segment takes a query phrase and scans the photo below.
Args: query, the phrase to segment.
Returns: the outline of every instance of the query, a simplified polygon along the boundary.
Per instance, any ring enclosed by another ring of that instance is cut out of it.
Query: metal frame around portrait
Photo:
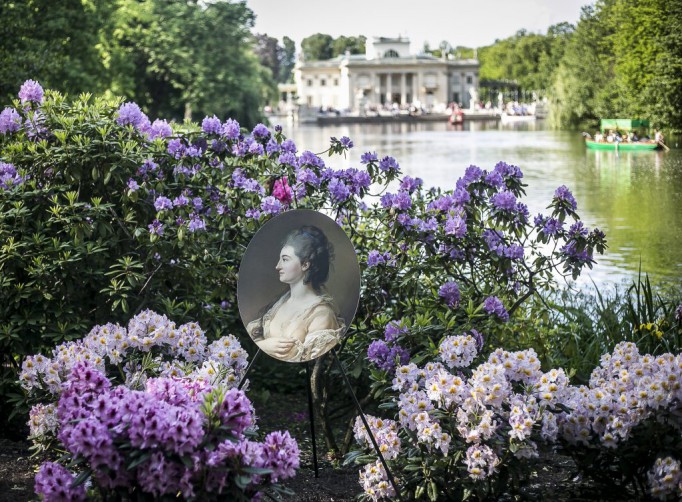
[[[373,447],[376,452],[385,471],[388,479],[396,494],[397,500],[402,500],[401,492],[389,467],[381,451],[377,441],[369,425],[368,421],[360,403],[354,391],[350,380],[337,354],[336,350],[333,349],[323,355],[330,354],[343,376],[344,381],[353,399],[356,408],[371,441]],[[319,478],[319,469],[317,455],[314,405],[312,392],[310,366],[316,359],[305,361],[307,385],[308,409],[312,447],[313,463],[315,478]],[[261,348],[258,348],[238,385],[238,389],[241,390],[245,383],[248,375],[251,369],[261,352]]]

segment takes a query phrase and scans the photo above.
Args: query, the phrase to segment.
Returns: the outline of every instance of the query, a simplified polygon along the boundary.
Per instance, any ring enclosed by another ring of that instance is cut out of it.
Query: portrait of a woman
[[[334,259],[334,248],[323,231],[315,225],[304,225],[290,231],[282,241],[277,263],[271,265],[280,282],[286,289],[284,293],[275,298],[258,313],[258,317],[246,325],[247,332],[263,351],[278,359],[291,362],[299,362],[314,359],[327,352],[339,342],[346,329],[346,325],[332,296],[327,293],[325,286],[329,278],[331,265]]]

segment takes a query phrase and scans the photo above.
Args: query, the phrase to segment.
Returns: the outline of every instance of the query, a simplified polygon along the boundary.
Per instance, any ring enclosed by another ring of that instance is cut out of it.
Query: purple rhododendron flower
[[[163,224],[156,219],[149,225],[148,224],[148,229],[150,233],[151,234],[160,236],[164,234],[164,228]]]
[[[267,143],[266,146],[265,150],[268,155],[273,155],[271,154],[279,153],[281,150],[281,146],[274,138],[270,138]]]
[[[297,181],[300,183],[306,183],[314,186],[319,187],[321,182],[319,178],[311,169],[307,168],[301,168],[297,170],[296,175]]]
[[[406,192],[397,192],[392,199],[392,206],[399,210],[406,210],[412,207],[412,201],[409,194]]]
[[[257,219],[256,220],[260,219],[261,215],[261,211],[257,209],[253,208],[250,208],[246,210],[245,215],[247,218]]]
[[[215,114],[211,117],[207,116],[202,120],[202,129],[204,133],[211,134],[220,134],[222,131],[222,125],[220,120]]]
[[[375,340],[369,346],[367,354],[368,360],[375,364],[379,368],[385,371],[390,372],[396,368],[396,365],[403,365],[409,363],[409,352],[405,349],[396,344],[391,346],[382,340]]]
[[[409,176],[405,176],[402,180],[400,186],[400,190],[405,191],[412,193],[423,185],[423,180],[420,178],[413,178]]]
[[[384,333],[384,337],[385,341],[390,342],[394,342],[399,335],[406,334],[408,333],[408,328],[399,321],[393,320],[388,322],[385,328]]]
[[[127,185],[129,190],[133,192],[137,191],[139,189],[139,185],[136,180],[135,180],[131,178],[128,181]]]
[[[484,171],[478,167],[473,165],[466,168],[464,176],[458,179],[456,183],[456,188],[459,189],[465,190],[470,184],[475,183],[480,181],[483,175]]]
[[[324,161],[319,157],[313,153],[306,150],[301,155],[299,159],[299,165],[303,166],[308,165],[321,169],[325,167]]]
[[[461,297],[460,291],[458,285],[454,281],[450,281],[445,283],[439,288],[438,295],[445,300],[446,304],[451,308],[455,307],[459,304]]]
[[[371,250],[368,254],[367,263],[369,267],[373,267],[377,266],[386,262],[386,260],[383,254],[376,250]]]
[[[256,142],[251,139],[252,138],[247,138],[246,142],[248,143],[248,153],[255,155],[260,156],[264,155],[265,152],[262,144]]]
[[[517,201],[515,195],[511,192],[507,191],[503,191],[495,194],[491,197],[491,201],[494,207],[499,210],[514,211],[516,208]]]
[[[177,197],[173,199],[173,206],[176,207],[180,207],[185,206],[189,203],[189,199],[184,195],[182,194]]]
[[[252,136],[257,139],[264,139],[269,137],[271,133],[270,132],[268,128],[264,124],[260,123],[254,127],[254,128],[252,132]]]
[[[117,113],[118,115],[116,121],[120,126],[131,125],[137,129],[139,129],[149,122],[149,120],[136,103],[125,103],[121,105]]]
[[[195,232],[201,230],[206,230],[206,224],[204,219],[195,214],[190,214],[190,220],[188,226],[188,230],[191,232]]]
[[[453,235],[458,238],[461,238],[465,236],[467,232],[466,219],[466,215],[454,214],[447,217],[444,228],[446,234]]]
[[[367,164],[371,162],[376,162],[378,159],[376,152],[367,152],[361,155],[361,163],[363,164]]]
[[[379,164],[379,169],[384,172],[396,171],[397,173],[399,170],[399,165],[393,157],[387,156],[382,158]]]
[[[173,139],[168,142],[167,149],[168,153],[172,155],[177,159],[181,158],[184,154],[186,148],[182,140],[178,139]]]
[[[500,175],[505,176],[517,178],[522,178],[523,174],[519,167],[512,165],[510,165],[500,160],[494,167],[494,171],[499,173]]]
[[[298,164],[299,164],[295,154],[290,152],[285,152],[281,154],[280,154],[278,158],[278,162],[281,164],[285,164],[290,165],[297,168]]]
[[[157,211],[167,210],[172,209],[173,206],[171,200],[164,196],[158,196],[154,202],[154,206]]]
[[[589,230],[584,225],[582,221],[577,221],[570,227],[568,233],[571,238],[584,237],[588,236]]]
[[[75,476],[63,466],[54,462],[45,462],[40,468],[35,478],[35,493],[42,496],[44,500],[49,501],[55,500],[72,501],[86,501],[85,485],[81,485],[74,487]]]
[[[333,178],[329,183],[328,188],[333,200],[338,203],[347,200],[350,196],[351,193],[349,188],[343,181],[338,178]]]
[[[24,182],[26,178],[19,175],[14,165],[9,163],[5,163],[0,161],[0,188],[7,189],[13,186],[17,186]]]
[[[297,152],[297,148],[295,143],[292,139],[287,139],[281,143],[281,150],[284,152],[294,154]]]
[[[221,132],[222,136],[229,140],[233,140],[239,138],[240,132],[240,126],[238,122],[232,119],[229,119],[223,124]]]
[[[503,321],[509,321],[509,315],[500,299],[494,296],[489,296],[484,302],[484,309],[488,314],[493,315],[493,314]]]
[[[354,146],[352,141],[349,137],[345,136],[342,136],[339,141],[339,143],[343,146],[348,149],[350,149]]]
[[[545,234],[549,236],[553,236],[557,235],[561,230],[562,232],[565,223],[557,219],[552,218],[548,218],[544,223],[542,230]]]
[[[33,80],[26,80],[22,85],[18,94],[18,96],[22,103],[30,102],[41,103],[43,99],[44,93],[42,86],[37,82]]]
[[[500,188],[504,185],[504,181],[502,176],[499,172],[493,171],[485,176],[485,182],[489,185],[496,188]]]
[[[578,209],[577,208],[577,203],[574,197],[569,189],[564,185],[562,185],[555,190],[554,197],[559,201],[563,201],[567,202],[570,207],[574,210]]]
[[[273,196],[268,196],[262,200],[260,208],[264,214],[276,214],[280,213],[283,209],[281,202]]]
[[[15,109],[10,107],[6,107],[0,114],[0,134],[6,135],[8,133],[12,133],[17,131],[20,129],[22,122],[21,116],[19,114]]]
[[[270,433],[265,437],[263,449],[265,454],[265,458],[264,467],[272,470],[271,478],[273,482],[277,482],[281,480],[293,477],[300,464],[300,452],[296,441],[291,436],[288,431],[275,431]]]
[[[148,136],[150,139],[165,138],[171,136],[173,132],[170,124],[166,120],[156,119],[151,125],[148,131]]]

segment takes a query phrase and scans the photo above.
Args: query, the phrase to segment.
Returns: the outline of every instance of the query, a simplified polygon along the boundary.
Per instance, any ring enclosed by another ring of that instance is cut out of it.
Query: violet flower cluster
[[[86,362],[80,362],[72,368],[69,378],[63,385],[57,411],[60,427],[58,438],[76,465],[84,462],[96,487],[104,493],[115,492],[122,496],[138,493],[159,497],[181,494],[184,500],[203,500],[207,493],[234,497],[237,492],[248,498],[256,497],[265,486],[293,476],[300,463],[298,446],[288,433],[272,432],[261,443],[246,436],[255,423],[253,408],[243,391],[235,389],[224,390],[183,378],[155,378],[147,380],[145,390],[134,390],[121,385],[114,387],[104,374]],[[54,484],[64,484],[79,497],[82,492],[63,469],[48,463],[37,476],[36,491],[47,500],[61,500],[55,495]],[[251,468],[259,469],[257,475],[250,475]]]
[[[406,364],[409,360],[410,356],[409,351],[399,345],[399,338],[407,334],[407,329],[396,321],[392,321],[387,324],[384,334],[384,340],[376,340],[371,343],[368,348],[367,355],[368,360],[383,371],[392,372],[396,366]]]
[[[127,328],[114,324],[96,325],[85,338],[60,344],[53,350],[51,358],[40,354],[29,356],[23,361],[20,382],[29,395],[38,395],[46,392],[54,396],[60,392],[72,369],[80,363],[88,363],[100,371],[106,371],[113,379],[123,376],[125,385],[132,388],[143,388],[150,376],[183,377],[199,385],[227,388],[235,387],[243,378],[247,365],[247,354],[234,335],[227,335],[209,344],[203,331],[197,323],[192,322],[177,326],[165,316],[146,310],[131,318]],[[56,421],[54,417],[54,407],[43,403],[32,407],[30,423],[31,435],[36,442],[44,442],[56,432]]]

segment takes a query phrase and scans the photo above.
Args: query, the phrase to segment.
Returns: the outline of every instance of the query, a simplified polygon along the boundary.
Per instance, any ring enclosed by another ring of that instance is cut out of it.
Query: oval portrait
[[[311,210],[292,210],[278,215],[268,222],[254,235],[245,252],[239,269],[238,290],[238,305],[241,318],[249,335],[262,351],[279,360],[290,362],[303,362],[318,358],[336,346],[343,337],[356,313],[360,292],[360,270],[355,251],[350,239],[336,222],[324,214]]]

